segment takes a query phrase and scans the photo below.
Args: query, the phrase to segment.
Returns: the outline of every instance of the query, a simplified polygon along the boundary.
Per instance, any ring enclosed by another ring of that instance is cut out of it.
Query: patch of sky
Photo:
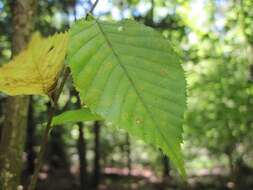
[[[2,11],[4,6],[3,2],[0,1],[0,11]]]

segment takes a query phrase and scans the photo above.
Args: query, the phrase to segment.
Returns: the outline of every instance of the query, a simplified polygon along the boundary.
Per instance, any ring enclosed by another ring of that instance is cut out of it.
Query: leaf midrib
[[[47,93],[45,82],[45,80],[41,72],[40,71],[38,64],[37,66],[37,61],[33,59],[33,55],[31,57],[32,62],[35,66],[36,69],[39,76],[39,80],[41,84],[42,90],[44,93]],[[37,60],[41,60],[42,56],[41,54]],[[33,50],[32,53],[33,54]]]

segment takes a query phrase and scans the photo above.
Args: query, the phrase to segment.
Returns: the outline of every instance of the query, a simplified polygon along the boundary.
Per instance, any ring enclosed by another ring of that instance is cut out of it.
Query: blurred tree
[[[253,64],[252,9],[252,0],[239,0],[233,1],[207,0],[203,1],[193,0],[174,0],[170,1],[164,0],[111,0],[113,1],[101,1],[110,7],[109,11],[100,10],[96,12],[96,16],[100,16],[104,19],[120,19],[128,17],[133,18],[159,30],[174,46],[183,59],[188,81],[189,92],[188,111],[186,115],[185,134],[185,150],[186,154],[196,149],[192,158],[186,160],[187,166],[193,168],[190,173],[198,169],[194,168],[191,161],[201,163],[202,150],[204,149],[208,162],[216,162],[231,169],[231,173],[238,172],[243,176],[249,173],[249,167],[252,163],[252,122],[253,102],[252,98]],[[46,160],[50,160],[59,167],[69,168],[68,164],[61,164],[57,160],[63,156],[64,163],[68,162],[67,155],[79,155],[80,167],[80,179],[81,189],[87,179],[86,168],[92,165],[94,172],[92,183],[97,185],[102,167],[128,167],[132,166],[151,167],[154,172],[168,174],[166,157],[161,164],[161,156],[159,151],[155,152],[154,148],[132,139],[130,143],[124,133],[114,132],[107,127],[100,131],[95,127],[93,132],[87,127],[90,123],[79,123],[77,129],[70,126],[57,128],[51,136],[50,151]],[[93,1],[73,0],[54,0],[46,1],[38,0],[38,20],[35,24],[35,29],[42,32],[46,36],[55,32],[65,30],[73,20],[74,11],[80,17],[84,10],[91,5]],[[41,108],[47,100],[42,98],[34,97],[32,109],[30,103],[29,120],[27,134],[27,167],[32,173],[35,143],[34,133],[41,137],[41,127],[35,127],[31,120],[36,120],[36,124],[46,121],[46,110]],[[0,65],[11,57],[11,11],[8,4],[15,1],[0,0]],[[69,84],[66,88],[61,100],[65,104],[60,108],[64,110],[76,108],[72,100],[75,95],[69,95]],[[6,95],[0,94],[0,129],[3,124],[3,114]],[[51,174],[52,183],[56,189],[58,182]],[[75,138],[71,136],[73,132],[77,132]],[[93,146],[95,141],[100,146]],[[240,176],[240,181],[244,181]],[[243,189],[248,189],[246,185]]]
[[[79,122],[77,123],[78,127],[79,135],[78,137],[77,146],[79,158],[80,165],[79,169],[80,175],[80,189],[83,190],[87,189],[88,187],[88,178],[87,165],[87,161],[86,154],[87,152],[85,135],[84,130],[84,124],[83,122]],[[77,92],[75,90],[77,102],[77,108],[81,108],[81,102]]]
[[[5,108],[4,112],[5,118],[4,125],[1,133],[2,133],[0,148],[0,186],[2,190],[9,189],[16,189],[20,182],[20,175],[22,164],[22,158],[27,122],[28,105],[29,99],[28,97],[8,97],[5,103]],[[32,0],[22,1],[18,0],[8,2],[11,10],[12,18],[12,27],[13,31],[12,36],[12,51],[14,55],[23,50],[28,42],[32,32],[33,28],[34,19],[36,10],[36,1]]]
[[[69,170],[69,164],[66,152],[65,151],[65,143],[63,139],[63,135],[65,132],[64,127],[62,126],[55,126],[54,131],[53,129],[50,135],[49,145],[47,160],[48,158],[49,169],[53,172],[57,170],[68,172]]]
[[[86,144],[84,136],[84,124],[82,122],[78,122],[78,128],[79,132],[78,143],[77,143],[79,158],[80,166],[79,170],[80,174],[80,189],[82,190],[87,189],[88,185],[87,182],[88,182],[87,178],[88,178],[87,172],[87,168],[86,151]]]
[[[94,158],[93,173],[94,171],[93,178],[92,186],[96,189],[98,186],[100,182],[101,174],[101,168],[100,161],[101,163],[100,150],[100,137],[101,123],[97,121],[94,124]]]
[[[191,145],[206,147],[211,154],[219,157],[225,154],[228,159],[228,165],[232,176],[234,172],[236,160],[244,158],[250,152],[248,152],[252,135],[252,123],[248,123],[252,116],[252,109],[253,105],[252,98],[252,87],[248,82],[248,69],[247,52],[243,32],[240,24],[236,16],[237,10],[234,6],[233,2],[226,2],[220,6],[217,2],[209,1],[205,7],[209,17],[203,21],[207,27],[197,26],[192,22],[188,21],[188,23],[191,27],[191,33],[192,39],[189,38],[189,45],[190,49],[188,58],[191,58],[186,66],[189,70],[188,76],[189,92],[188,109],[186,130],[187,138]],[[214,18],[224,19],[224,24],[218,24]]]
[[[34,112],[34,101],[32,96],[30,96],[28,112],[28,118],[27,129],[26,134],[27,132],[26,139],[26,146],[25,150],[27,155],[27,159],[25,171],[25,175],[31,176],[33,174],[35,166],[35,161],[36,155],[35,148],[36,140],[35,136],[36,126],[34,118],[35,117]]]
[[[163,173],[163,177],[166,178],[170,176],[170,165],[169,158],[165,155],[163,155],[163,166],[164,164]]]
[[[131,152],[131,143],[129,134],[126,134],[126,143],[125,147],[126,155],[126,162],[128,170],[128,176],[131,176],[132,165]]]
[[[251,65],[250,64],[249,75],[249,81],[252,82],[253,82],[253,24],[252,26],[253,20],[253,1],[249,0],[242,0],[240,1],[241,5],[240,13],[242,14],[242,18],[241,20],[243,28],[244,33],[247,40],[250,45],[250,50],[249,54],[252,56],[249,56],[249,60]]]

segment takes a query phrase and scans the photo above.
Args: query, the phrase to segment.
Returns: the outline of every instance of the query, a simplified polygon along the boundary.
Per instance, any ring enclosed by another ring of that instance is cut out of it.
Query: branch
[[[65,83],[70,73],[70,69],[68,67],[64,69],[64,71],[63,78],[58,89],[57,88],[52,98],[52,100],[53,100],[49,109],[47,126],[43,135],[43,139],[42,143],[40,147],[40,151],[38,157],[38,162],[36,166],[35,171],[33,175],[30,183],[28,187],[28,190],[34,190],[36,186],[40,169],[41,169],[43,162],[43,158],[46,151],[47,146],[51,129],[51,125],[57,108],[57,104],[61,93],[63,89]],[[90,15],[94,10],[99,0],[96,0],[88,14],[86,15],[85,19],[87,19],[89,13]]]
[[[99,1],[100,0],[96,0],[92,7],[91,6],[91,11],[90,9],[89,13],[92,14]]]
[[[38,157],[38,162],[36,165],[35,171],[33,175],[30,183],[28,187],[28,190],[34,190],[38,179],[38,175],[43,163],[43,158],[46,151],[46,146],[48,142],[50,132],[51,128],[52,121],[57,108],[57,104],[61,93],[63,89],[65,83],[70,73],[69,67],[64,70],[63,78],[58,89],[55,92],[55,94],[53,100],[49,109],[48,118],[48,122],[45,131],[43,135],[43,140],[41,145],[40,150]]]
[[[88,16],[92,14],[95,8],[99,1],[100,0],[96,0],[94,4],[92,6],[89,12],[86,14],[85,19],[85,21],[88,17]]]

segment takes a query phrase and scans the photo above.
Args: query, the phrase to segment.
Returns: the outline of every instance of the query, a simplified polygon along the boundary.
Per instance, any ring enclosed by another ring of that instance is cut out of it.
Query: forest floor
[[[182,183],[182,180],[172,179],[173,178],[160,179],[147,170],[142,172],[145,175],[140,175],[133,172],[133,175],[129,176],[125,171],[118,168],[111,168],[105,172],[101,177],[101,181],[99,186],[97,190],[232,190],[253,190],[253,172],[249,175],[244,175],[240,180],[239,186],[235,187],[235,184],[229,180],[229,177],[222,175],[210,175],[194,176],[190,176],[187,181],[187,185]],[[70,174],[69,172],[59,171],[58,172],[54,171],[53,173],[47,175],[42,173],[40,176],[40,182],[37,190],[79,190],[78,177]],[[88,188],[90,190],[93,188]]]

